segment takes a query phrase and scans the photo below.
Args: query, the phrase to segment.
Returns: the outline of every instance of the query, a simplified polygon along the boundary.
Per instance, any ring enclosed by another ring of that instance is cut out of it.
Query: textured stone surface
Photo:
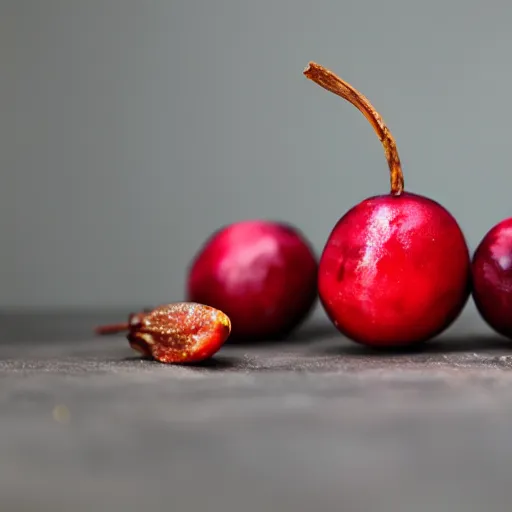
[[[307,327],[286,343],[251,346],[226,346],[212,362],[201,366],[173,367],[138,359],[122,337],[94,338],[89,331],[96,322],[120,319],[102,315],[73,314],[52,316],[4,315],[0,318],[0,509],[7,511],[139,511],[143,510],[260,512],[307,510],[357,512],[418,512],[447,511],[502,512],[509,509],[509,484],[512,473],[512,344],[475,327],[470,319],[419,353],[379,353],[350,344],[325,325]]]

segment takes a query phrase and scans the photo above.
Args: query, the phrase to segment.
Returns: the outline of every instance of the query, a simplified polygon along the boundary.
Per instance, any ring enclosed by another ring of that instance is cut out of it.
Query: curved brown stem
[[[106,335],[115,334],[129,330],[129,323],[124,322],[124,323],[111,324],[99,326],[95,328],[95,333],[99,335]]]
[[[389,166],[390,172],[391,194],[398,196],[404,191],[404,180],[399,156],[395,140],[381,117],[366,97],[349,84],[337,76],[329,70],[314,62],[310,62],[308,67],[303,71],[304,75],[325,89],[343,98],[348,101],[353,105],[363,114],[373,127],[383,146],[385,155]]]

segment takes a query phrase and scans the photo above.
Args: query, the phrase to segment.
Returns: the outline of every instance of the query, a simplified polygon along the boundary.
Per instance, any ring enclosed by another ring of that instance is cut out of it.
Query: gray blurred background
[[[368,196],[389,191],[387,168],[380,145],[367,121],[351,106],[302,77],[302,70],[312,59],[334,70],[368,96],[386,120],[397,140],[405,172],[406,189],[437,199],[457,217],[473,250],[488,228],[510,214],[510,149],[512,18],[512,4],[497,1],[325,0],[153,0],[0,0],[0,167],[2,172],[0,239],[0,308],[108,307],[158,303],[182,298],[188,261],[210,233],[223,224],[246,218],[263,217],[289,221],[301,228],[320,252],[333,224],[348,208]]]

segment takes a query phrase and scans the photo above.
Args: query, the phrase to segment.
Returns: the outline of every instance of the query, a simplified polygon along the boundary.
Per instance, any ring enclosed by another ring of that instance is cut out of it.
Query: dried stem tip
[[[329,70],[314,62],[310,62],[308,67],[304,71],[304,75],[327,90],[343,98],[348,101],[353,105],[363,114],[373,127],[383,146],[385,155],[389,166],[390,172],[391,194],[398,196],[404,191],[404,180],[399,156],[395,140],[379,114],[371,104],[367,98],[349,84],[337,76]]]
[[[119,324],[102,325],[95,328],[95,333],[99,335],[108,335],[120,333],[129,330],[129,323],[117,323]]]

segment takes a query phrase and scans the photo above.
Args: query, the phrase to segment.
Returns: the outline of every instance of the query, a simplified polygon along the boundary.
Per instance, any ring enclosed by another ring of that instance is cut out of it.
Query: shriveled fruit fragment
[[[213,356],[221,347],[230,335],[231,329],[231,322],[228,316],[221,311],[209,306],[192,302],[179,302],[160,306],[149,312],[143,312],[131,314],[127,323],[114,325],[101,326],[96,329],[97,334],[111,334],[128,330],[127,338],[132,348],[145,356],[149,356],[162,363],[190,363],[203,361]]]

